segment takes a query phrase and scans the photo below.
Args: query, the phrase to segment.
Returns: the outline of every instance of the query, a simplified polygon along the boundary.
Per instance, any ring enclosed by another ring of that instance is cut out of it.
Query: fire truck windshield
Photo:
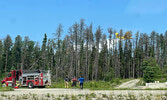
[[[10,73],[9,72],[8,77],[11,77],[13,75]]]

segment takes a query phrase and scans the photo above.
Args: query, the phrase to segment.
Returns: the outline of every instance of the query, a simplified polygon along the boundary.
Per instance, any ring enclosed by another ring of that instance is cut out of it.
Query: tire
[[[28,83],[28,88],[34,88],[34,84],[31,82]]]

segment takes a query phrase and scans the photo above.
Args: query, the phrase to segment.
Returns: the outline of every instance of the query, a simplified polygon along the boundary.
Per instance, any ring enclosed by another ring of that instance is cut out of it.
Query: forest
[[[159,77],[165,77],[167,73],[167,31],[163,33],[158,33],[154,31],[150,33],[140,33],[140,31],[134,33],[129,30],[130,34],[128,35],[132,36],[132,40],[125,37],[125,39],[118,39],[114,36],[117,31],[123,37],[125,33],[122,28],[121,30],[116,30],[112,28],[108,28],[108,36],[103,31],[102,26],[97,26],[95,32],[93,32],[93,24],[86,25],[84,19],[79,20],[81,21],[75,23],[69,27],[68,32],[64,32],[61,23],[58,27],[52,38],[47,38],[47,33],[45,33],[43,38],[42,45],[39,45],[39,41],[32,41],[28,36],[24,37],[18,35],[13,41],[8,34],[4,39],[0,39],[0,72],[1,78],[6,73],[12,70],[18,69],[29,70],[34,70],[38,69],[45,70],[51,70],[52,75],[53,79],[60,79],[66,77],[66,75],[71,78],[75,76],[78,77],[81,75],[85,78],[86,81],[91,80],[100,80],[109,81],[114,78],[120,78],[124,79],[129,78],[140,78],[147,77],[148,73],[159,75]],[[65,35],[62,39],[63,33]]]

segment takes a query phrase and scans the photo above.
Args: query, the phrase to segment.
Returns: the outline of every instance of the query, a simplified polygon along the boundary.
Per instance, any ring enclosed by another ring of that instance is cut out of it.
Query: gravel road
[[[136,79],[128,81],[124,83],[123,83],[117,87],[115,88],[134,88],[136,85],[140,80],[141,79]]]

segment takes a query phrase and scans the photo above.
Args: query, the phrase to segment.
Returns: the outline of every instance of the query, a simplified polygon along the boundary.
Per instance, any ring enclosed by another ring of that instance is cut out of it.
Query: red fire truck
[[[48,86],[51,85],[51,77],[49,69],[48,71],[40,70],[11,70],[13,71],[9,72],[8,77],[5,77],[4,80],[1,81],[3,87],[4,86],[10,86],[14,87],[19,84],[19,86],[28,86],[29,88],[38,87],[44,87],[48,85]]]

